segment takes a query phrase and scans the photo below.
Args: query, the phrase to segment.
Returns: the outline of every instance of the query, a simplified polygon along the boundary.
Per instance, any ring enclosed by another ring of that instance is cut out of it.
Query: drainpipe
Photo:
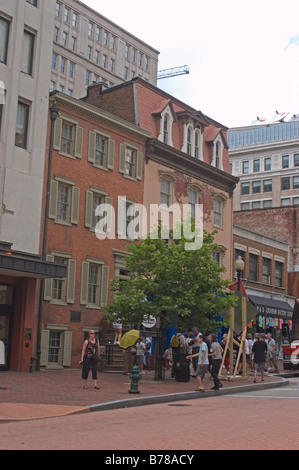
[[[48,218],[50,198],[50,185],[51,181],[52,159],[54,136],[55,122],[59,115],[59,111],[56,106],[55,102],[50,108],[50,118],[51,122],[50,135],[49,151],[48,158],[47,186],[44,220],[43,242],[42,249],[42,260],[46,261],[47,238],[48,222]],[[41,342],[42,320],[42,310],[44,294],[44,289],[45,279],[41,279],[40,295],[39,304],[38,326],[37,337],[37,357],[36,370],[39,371],[40,369]]]

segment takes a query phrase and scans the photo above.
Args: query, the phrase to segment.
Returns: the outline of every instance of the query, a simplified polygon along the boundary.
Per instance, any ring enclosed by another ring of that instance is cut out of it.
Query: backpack
[[[171,340],[170,346],[174,349],[176,349],[180,347],[180,340],[178,336],[176,335],[174,335]]]

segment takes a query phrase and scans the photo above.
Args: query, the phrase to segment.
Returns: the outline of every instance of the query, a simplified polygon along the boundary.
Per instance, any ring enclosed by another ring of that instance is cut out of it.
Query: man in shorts
[[[196,391],[205,391],[204,386],[204,378],[205,374],[208,369],[209,365],[208,351],[208,347],[206,343],[205,344],[203,335],[199,335],[198,339],[199,347],[199,352],[196,354],[194,354],[187,356],[187,359],[190,359],[196,356],[198,356],[198,365],[195,374],[199,385]]]
[[[264,381],[264,376],[265,362],[267,350],[267,345],[265,342],[265,334],[261,333],[258,340],[254,342],[252,349],[252,353],[254,357],[254,380],[252,381],[256,382],[257,371],[260,370],[261,374],[261,381]]]

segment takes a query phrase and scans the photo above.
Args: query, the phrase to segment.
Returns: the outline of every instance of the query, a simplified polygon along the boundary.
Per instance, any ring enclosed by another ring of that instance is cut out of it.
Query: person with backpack
[[[182,332],[182,328],[178,328],[177,330],[177,334],[172,336],[171,340],[170,345],[172,349],[173,360],[172,367],[171,377],[175,377],[176,368],[176,364],[181,353],[182,354],[186,354],[186,339]]]

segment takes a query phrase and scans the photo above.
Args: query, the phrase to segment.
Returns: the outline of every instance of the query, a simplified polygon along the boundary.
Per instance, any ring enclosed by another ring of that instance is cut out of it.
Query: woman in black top
[[[83,388],[86,389],[88,388],[87,381],[90,369],[92,370],[92,377],[94,381],[94,389],[101,389],[97,384],[97,356],[99,353],[100,348],[99,341],[95,336],[95,333],[92,329],[89,333],[89,339],[84,341],[82,351],[80,364],[84,363],[83,364],[82,375],[82,379],[84,380],[84,384]]]

